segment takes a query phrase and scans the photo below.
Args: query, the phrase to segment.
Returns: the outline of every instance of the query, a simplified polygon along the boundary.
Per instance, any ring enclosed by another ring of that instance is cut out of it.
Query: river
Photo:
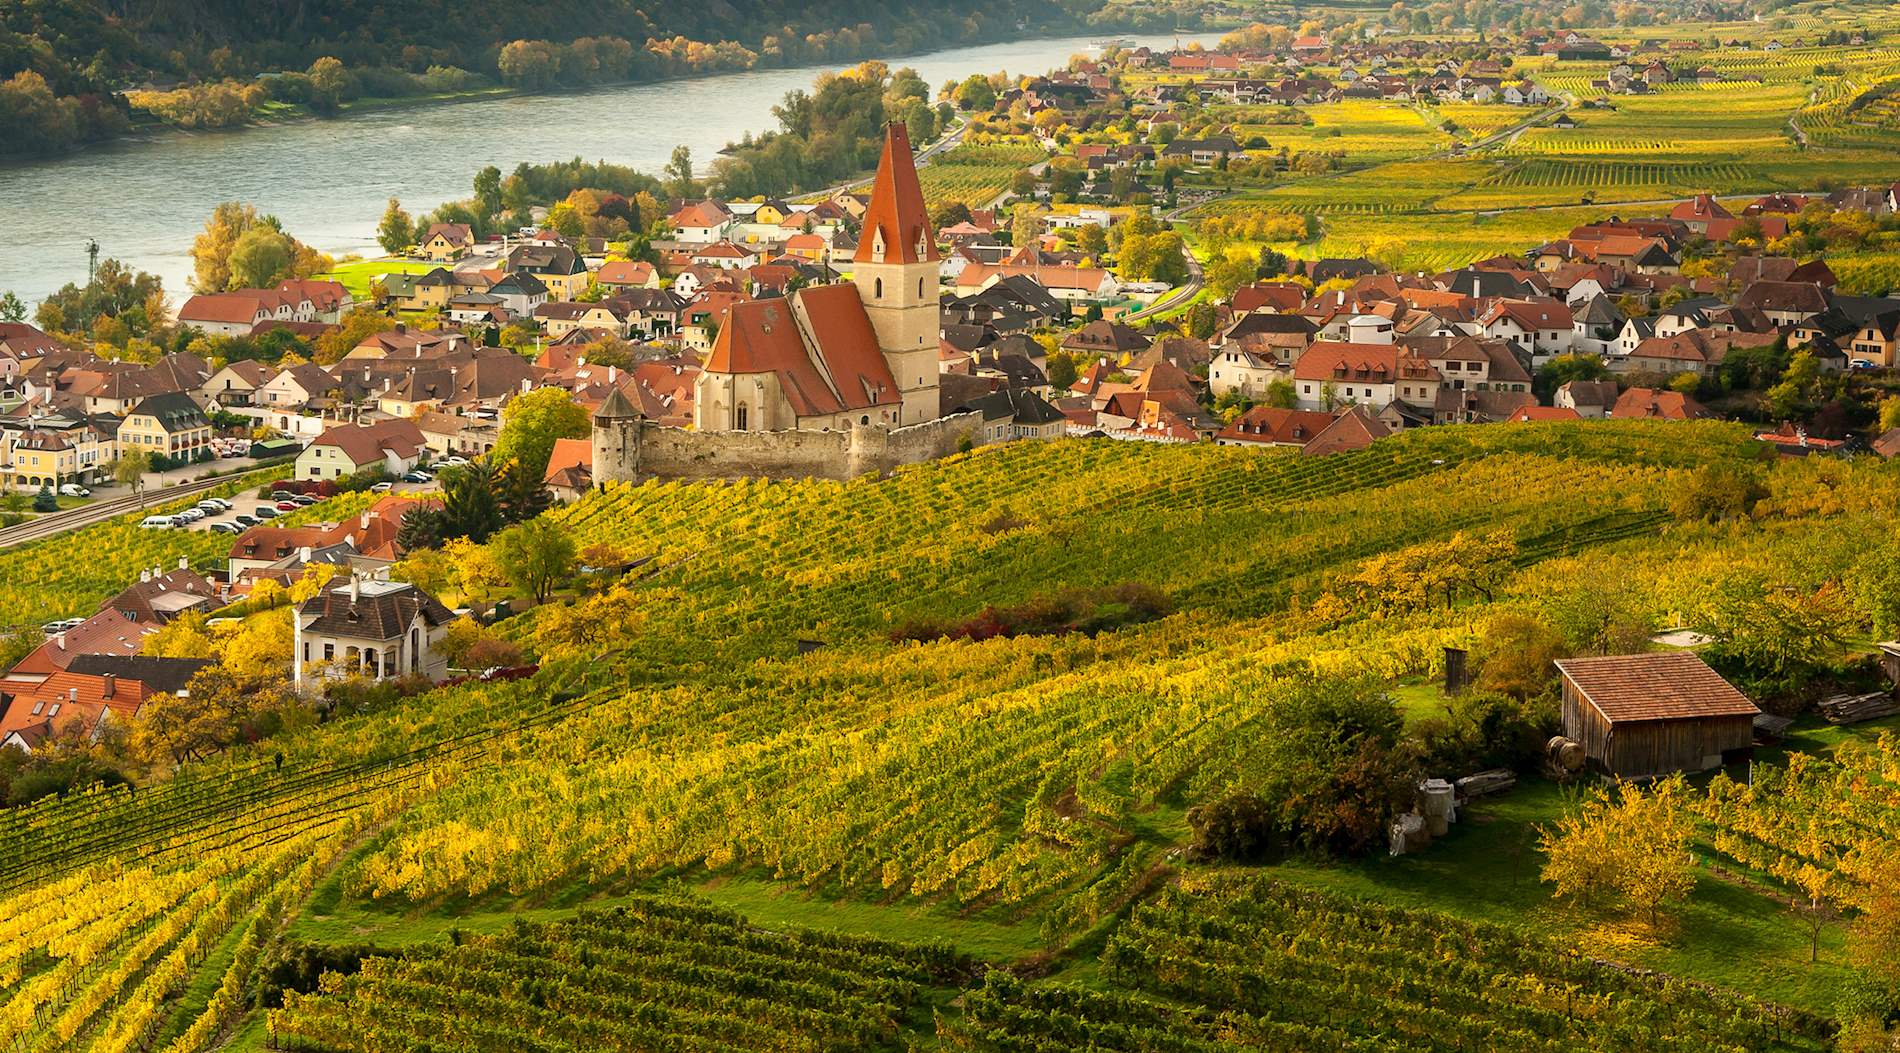
[[[175,304],[188,292],[190,245],[217,202],[239,199],[277,216],[292,235],[330,254],[377,252],[372,235],[388,198],[397,196],[413,215],[468,194],[474,172],[491,163],[507,172],[517,164],[583,156],[658,172],[677,144],[688,144],[698,165],[704,167],[724,144],[775,124],[770,111],[789,90],[809,87],[822,66],[754,71],[549,96],[523,96],[377,110],[330,120],[309,120],[209,133],[173,132],[108,144],[65,158],[0,168],[0,290],[12,290],[31,305],[68,281],[85,281],[87,239],[96,239],[103,255],[159,275]],[[893,67],[912,66],[932,86],[976,72],[1042,73],[1103,38],[1092,36],[1042,39],[950,49],[890,60]],[[1169,47],[1176,37],[1138,34],[1126,38],[1152,47]],[[1211,44],[1219,33],[1179,36]]]

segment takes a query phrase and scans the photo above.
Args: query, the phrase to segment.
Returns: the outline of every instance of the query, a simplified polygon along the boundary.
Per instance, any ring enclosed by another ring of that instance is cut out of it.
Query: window
[[[874,279],[874,298],[879,299],[883,299],[883,282],[881,278]]]
[[[335,646],[333,642],[326,642],[323,646],[323,660],[327,662],[333,660],[335,656]]]
[[[735,415],[735,429],[741,431],[748,430],[748,407],[742,403],[736,408]]]

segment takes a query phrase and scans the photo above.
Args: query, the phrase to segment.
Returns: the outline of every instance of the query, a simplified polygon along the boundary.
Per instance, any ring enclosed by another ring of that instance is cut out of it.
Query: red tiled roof
[[[1506,419],[1510,422],[1566,421],[1583,419],[1574,409],[1564,407],[1528,406],[1518,410]]]

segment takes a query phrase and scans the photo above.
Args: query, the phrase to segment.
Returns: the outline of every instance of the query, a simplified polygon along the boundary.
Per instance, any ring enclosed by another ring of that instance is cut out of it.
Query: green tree
[[[292,275],[296,247],[291,239],[276,229],[260,224],[245,231],[234,243],[229,258],[230,281],[238,288],[269,288]]]
[[[516,587],[539,603],[546,601],[556,587],[573,572],[577,556],[577,546],[565,529],[551,518],[538,517],[509,528],[495,537],[492,546],[495,557]]]
[[[1291,380],[1283,377],[1269,382],[1265,394],[1264,403],[1275,408],[1292,409],[1297,405],[1297,393]]]
[[[502,427],[490,459],[498,464],[519,464],[522,470],[538,479],[544,474],[556,441],[563,438],[585,438],[591,433],[591,422],[587,410],[574,402],[566,390],[556,387],[544,387],[519,395],[510,401],[504,410]]]
[[[683,144],[675,147],[662,171],[666,192],[672,196],[682,198],[698,197],[699,187],[695,180],[690,149]]]
[[[499,168],[492,164],[481,169],[474,178],[473,186],[478,212],[485,218],[491,218],[500,213],[503,207],[502,192],[502,178]]]
[[[989,111],[994,107],[997,96],[986,75],[972,74],[958,86],[955,97],[958,107],[965,111]]]
[[[417,234],[410,216],[402,207],[398,198],[390,197],[378,227],[377,240],[386,253],[393,255],[401,253],[415,243]]]
[[[1780,382],[1769,388],[1765,395],[1768,413],[1773,419],[1786,420],[1804,416],[1809,412],[1818,396],[1820,373],[1819,361],[1811,350],[1802,350],[1795,353],[1789,362]]]
[[[27,316],[27,307],[13,291],[9,290],[0,295],[0,322],[19,324],[24,322]]]
[[[49,485],[43,485],[34,497],[33,506],[34,512],[47,513],[58,511],[58,503],[56,497]]]
[[[113,478],[121,485],[129,488],[142,499],[140,503],[143,507],[144,477],[151,467],[151,459],[149,451],[140,447],[126,447],[113,467]]]
[[[1077,367],[1073,356],[1066,352],[1059,351],[1047,357],[1047,377],[1052,387],[1057,391],[1067,391],[1078,379]]]
[[[479,462],[445,471],[440,479],[443,484],[443,499],[442,518],[437,536],[443,540],[465,538],[478,543],[484,542],[505,524],[499,497],[501,483],[500,474],[491,463]]]

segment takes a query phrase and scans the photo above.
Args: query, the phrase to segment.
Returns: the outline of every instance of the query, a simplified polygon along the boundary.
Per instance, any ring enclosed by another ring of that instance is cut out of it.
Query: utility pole
[[[88,266],[88,286],[93,281],[100,248],[96,240],[89,238],[87,242]]]

